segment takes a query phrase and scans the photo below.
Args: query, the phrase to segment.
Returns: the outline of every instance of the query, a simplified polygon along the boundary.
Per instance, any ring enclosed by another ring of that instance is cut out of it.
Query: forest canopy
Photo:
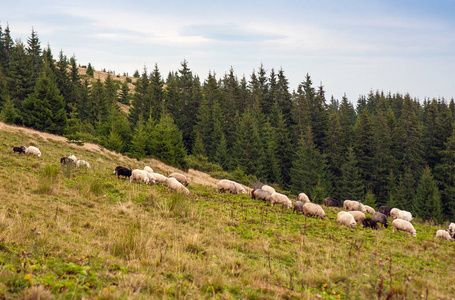
[[[75,56],[69,58],[61,51],[55,59],[50,47],[42,49],[37,32],[33,29],[26,43],[19,40],[13,41],[8,27],[0,29],[0,119],[7,123],[25,126],[65,136],[71,141],[88,141],[98,143],[109,149],[137,158],[154,157],[179,168],[196,168],[221,177],[229,177],[251,184],[258,181],[273,184],[294,194],[305,192],[313,201],[321,203],[325,197],[361,200],[373,206],[387,205],[407,210],[421,218],[438,222],[455,217],[455,107],[454,99],[425,99],[421,102],[408,94],[373,91],[358,98],[355,103],[345,96],[341,99],[327,99],[322,85],[315,87],[309,74],[304,75],[296,90],[291,91],[284,70],[265,70],[262,65],[247,78],[238,78],[232,68],[219,78],[210,72],[204,80],[192,72],[187,61],[183,61],[179,70],[169,72],[164,79],[157,65],[150,71],[146,68],[121,82],[113,72],[104,81],[93,78],[94,66],[79,66]],[[87,71],[81,76],[81,67]]]

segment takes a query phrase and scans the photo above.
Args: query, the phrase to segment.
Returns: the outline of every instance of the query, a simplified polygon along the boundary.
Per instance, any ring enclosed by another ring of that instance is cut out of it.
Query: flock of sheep
[[[356,227],[357,223],[361,223],[364,228],[369,227],[376,230],[379,229],[378,222],[387,229],[388,225],[387,217],[394,219],[392,223],[393,230],[404,231],[410,233],[414,238],[417,234],[415,229],[411,222],[413,218],[411,212],[385,206],[380,206],[377,212],[371,207],[358,201],[350,200],[344,200],[343,205],[344,211],[340,211],[337,215],[336,222],[352,228]],[[265,201],[271,205],[280,204],[284,207],[289,209],[293,208],[293,212],[301,212],[306,216],[313,216],[321,218],[325,218],[325,212],[321,206],[311,202],[306,193],[300,193],[294,203],[285,194],[277,193],[273,187],[264,184],[260,189],[253,189],[251,193],[251,198]],[[188,195],[190,193],[187,187],[189,183],[185,175],[178,173],[172,173],[167,177],[162,174],[154,172],[151,167],[145,166],[143,170],[139,169],[135,169],[131,170],[125,167],[117,166],[114,171],[118,179],[121,175],[126,178],[130,178],[130,182],[136,181],[151,185],[156,183],[165,184],[172,190]],[[222,179],[216,185],[219,192],[229,192],[233,194],[245,194],[246,190],[242,185],[232,180]],[[90,164],[84,160],[78,160],[73,154],[60,159],[61,166],[74,165],[78,168],[84,167],[90,169]],[[446,230],[437,230],[436,237],[452,241],[455,240],[455,223],[451,223]],[[41,152],[37,147],[31,146],[28,147],[23,146],[19,147],[13,147],[13,152],[41,157]],[[329,197],[324,200],[324,204],[328,207],[340,207],[340,203],[335,199]],[[372,218],[366,217],[366,213],[370,214]]]
[[[352,228],[356,227],[357,223],[361,223],[364,228],[369,227],[376,230],[380,229],[378,223],[387,228],[389,224],[387,218],[390,217],[394,220],[392,221],[393,230],[409,232],[414,238],[417,233],[411,222],[413,218],[410,212],[386,206],[380,206],[378,211],[367,205],[362,204],[360,201],[348,200],[343,201],[343,210],[337,214],[336,222]],[[321,218],[325,218],[325,212],[322,206],[311,202],[306,193],[300,193],[294,203],[284,194],[277,193],[273,187],[264,184],[260,189],[253,189],[251,193],[251,198],[265,201],[271,205],[280,204],[284,207],[289,208],[293,208],[293,212],[301,212],[306,216],[313,216]],[[234,194],[245,193],[238,188],[239,184],[232,181],[223,179],[218,182],[217,187],[220,192],[228,191]],[[438,230],[435,237],[447,239],[451,241],[455,240],[455,223],[451,223],[446,230]],[[340,203],[335,199],[329,197],[324,200],[324,204],[328,207],[340,207]],[[370,213],[371,217],[365,216]]]
[[[178,173],[172,173],[167,177],[162,174],[154,172],[150,166],[145,166],[143,170],[137,169],[131,170],[125,167],[117,166],[114,171],[118,178],[123,175],[126,178],[130,177],[130,182],[136,181],[151,185],[156,183],[165,184],[172,190],[181,193],[188,195],[190,193],[187,187],[189,183],[185,175]]]

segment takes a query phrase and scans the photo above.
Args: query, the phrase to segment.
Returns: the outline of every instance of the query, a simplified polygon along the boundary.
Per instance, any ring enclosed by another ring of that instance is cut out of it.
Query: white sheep
[[[29,146],[27,149],[26,147],[25,154],[30,155],[34,155],[38,157],[41,157],[41,152],[38,148],[33,146]]]
[[[345,200],[343,203],[343,208],[348,211],[360,211],[364,213],[366,213],[366,210],[363,204],[358,201],[350,200]]]
[[[412,215],[410,212],[398,209],[399,208],[393,208],[390,212],[390,216],[394,219],[401,219],[410,222],[412,219]]]
[[[179,182],[185,186],[188,186],[189,182],[186,177],[186,176],[180,173],[175,173],[175,172],[171,174],[168,177],[177,179]]]
[[[68,156],[68,159],[71,159],[74,163],[75,165],[77,163],[77,159],[75,155],[72,154]]]
[[[271,206],[273,206],[275,203],[282,204],[283,207],[292,208],[292,203],[289,198],[286,195],[279,193],[276,192],[271,194],[270,199]]]
[[[154,173],[153,169],[149,166],[145,166],[144,169],[146,171],[153,174]]]
[[[260,189],[253,189],[251,193],[251,198],[254,199],[258,199],[263,200],[267,202],[271,201],[270,200],[271,193],[267,191]]]
[[[390,214],[391,218],[396,219],[397,219],[401,210],[397,208],[392,208],[390,212]]]
[[[83,160],[78,160],[76,164],[76,167],[79,168],[84,167],[88,169],[92,168],[91,167],[89,163],[87,161]]]
[[[311,202],[308,196],[304,193],[300,193],[297,198],[297,200],[302,202],[305,203],[309,203]]]
[[[450,224],[447,230],[448,230],[448,231],[451,236],[455,236],[455,223],[450,223]]]
[[[308,202],[310,203],[305,203],[303,206],[303,212],[305,216],[308,215],[316,216],[321,218],[321,219],[325,217],[325,213],[321,206],[317,204]]]
[[[166,183],[166,181],[167,177],[159,173],[154,172],[152,175],[154,176],[157,183]]]
[[[347,212],[353,216],[355,221],[360,223],[361,222],[364,220],[365,220],[365,214],[359,211],[348,211],[350,212]]]
[[[238,194],[239,192],[234,182],[230,180],[224,179],[223,179],[219,181],[216,186],[219,192],[223,192],[227,191],[231,193],[232,194]]]
[[[272,194],[276,192],[276,190],[272,187],[268,185],[263,185],[261,188],[262,190],[267,191]]]
[[[367,213],[371,214],[372,216],[375,212],[375,210],[371,207],[367,205],[364,205],[365,208]]]
[[[150,184],[155,184],[156,182],[155,176],[153,175],[154,174],[147,171],[143,170],[146,172],[149,179],[149,184],[152,185]]]
[[[340,211],[337,216],[336,222],[340,223],[341,224],[352,228],[356,227],[356,223],[357,224],[353,216],[350,214],[344,211]]]
[[[442,238],[447,240],[452,241],[454,240],[450,234],[447,230],[437,230],[436,235],[437,238]]]
[[[178,193],[183,193],[188,195],[190,193],[188,189],[174,177],[168,177],[166,181],[169,188],[177,192]]]
[[[234,181],[232,181],[235,185],[237,189],[239,194],[245,194],[246,192],[245,188],[239,183],[238,183]]]
[[[140,181],[147,184],[150,184],[150,180],[149,173],[143,170],[138,169],[134,169],[131,174],[130,181],[131,182],[136,181]]]
[[[393,231],[397,230],[400,231],[405,231],[409,233],[414,237],[416,236],[416,231],[411,223],[405,220],[399,219],[394,219],[392,223],[393,227]]]

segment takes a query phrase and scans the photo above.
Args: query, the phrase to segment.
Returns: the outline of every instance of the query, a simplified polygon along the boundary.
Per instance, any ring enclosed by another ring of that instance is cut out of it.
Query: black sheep
[[[392,209],[392,207],[384,206],[380,206],[378,210],[378,211],[386,216],[390,216],[390,212]]]
[[[375,212],[373,215],[373,220],[379,223],[380,223],[386,228],[388,227],[388,223],[386,215],[380,212]]]
[[[75,162],[71,159],[67,157],[62,157],[60,160],[60,162],[62,166],[67,165],[75,164],[73,163]]]
[[[25,146],[21,146],[19,147],[13,147],[13,152],[21,154],[25,154],[26,147]]]
[[[370,218],[366,218],[361,222],[363,227],[365,228],[369,227],[375,230],[378,230],[379,228],[378,224],[377,223],[377,222]]]
[[[120,176],[131,177],[132,171],[129,169],[124,167],[118,166],[115,169],[114,174],[116,174],[118,178],[118,180]]]
[[[340,206],[339,201],[330,197],[328,197],[324,199],[324,202],[327,207],[331,207],[330,206],[334,207],[338,207]]]

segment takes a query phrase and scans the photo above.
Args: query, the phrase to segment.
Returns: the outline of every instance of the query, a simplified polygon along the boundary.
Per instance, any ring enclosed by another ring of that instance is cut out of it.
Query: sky
[[[91,63],[96,70],[105,69],[120,74],[127,73],[131,76],[137,69],[141,74],[145,67],[150,73],[156,65],[164,79],[169,72],[181,69],[181,63],[186,60],[191,71],[204,82],[210,73],[221,79],[232,68],[237,77],[247,79],[262,66],[268,73],[282,69],[289,82],[290,92],[296,89],[309,73],[315,88],[323,85],[327,100],[333,97],[340,100],[344,95],[355,104],[360,96],[376,90],[409,95],[422,101],[427,98],[443,98],[448,101],[455,97],[455,0],[284,0],[236,1],[207,0],[167,1],[110,0],[46,1],[2,0],[0,12],[0,25],[4,28],[9,25],[12,37],[26,42],[33,28],[37,33],[43,49],[49,45],[56,60],[61,50],[68,58],[74,56],[80,65]]]

